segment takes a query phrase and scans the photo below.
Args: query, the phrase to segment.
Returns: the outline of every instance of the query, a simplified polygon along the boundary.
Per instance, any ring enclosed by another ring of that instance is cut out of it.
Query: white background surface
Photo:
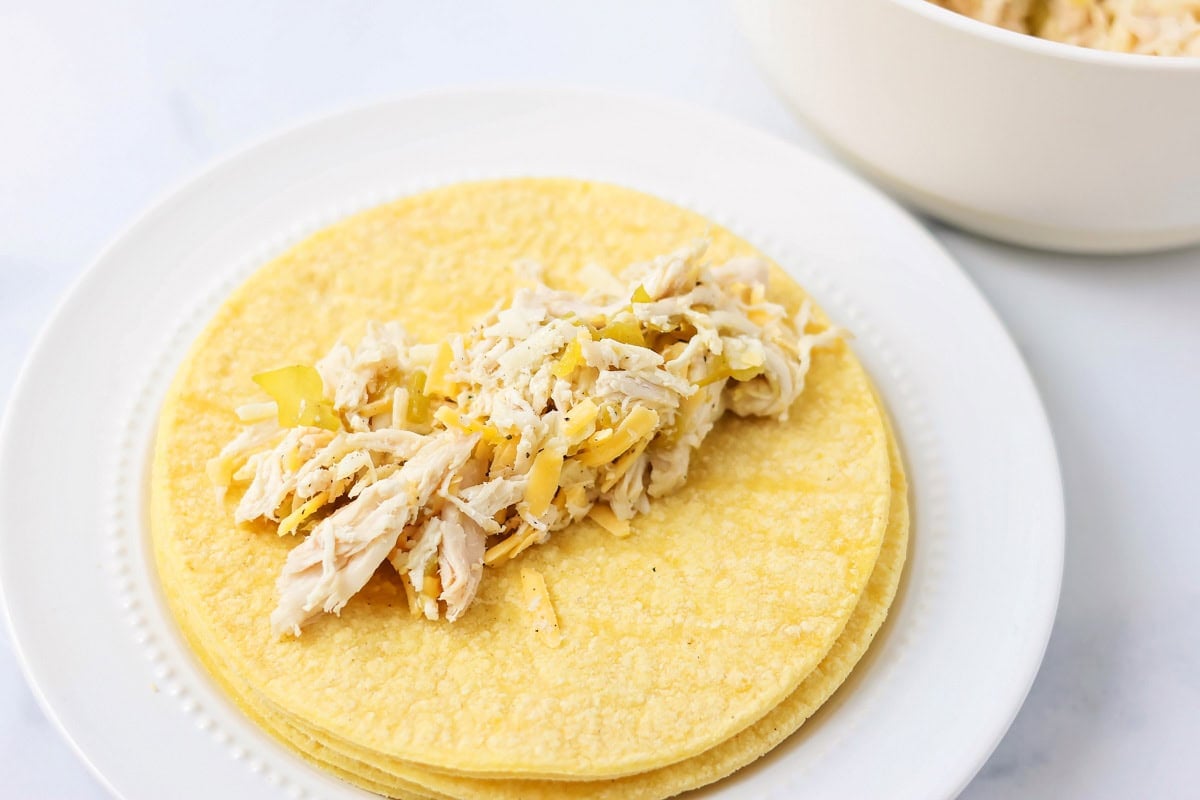
[[[300,120],[394,94],[446,86],[528,83],[585,85],[670,96],[724,111],[810,148],[818,148],[759,79],[723,3],[483,4],[447,6],[424,3],[212,3],[179,9],[164,3],[17,4],[0,4],[0,374],[0,404],[33,337],[66,286],[138,211],[215,157]],[[1200,738],[1200,626],[1194,614],[1200,595],[1194,563],[1200,556],[1200,515],[1195,511],[1200,467],[1200,428],[1193,419],[1200,402],[1200,251],[1107,260],[1053,256],[1010,248],[936,228],[1006,321],[1039,383],[1059,445],[1067,497],[1068,547],[1061,612],[1042,672],[1008,737],[963,798],[1189,797],[1200,783],[1194,742]],[[0,795],[18,798],[100,798],[106,796],[43,717],[24,683],[6,639],[0,642]],[[6,531],[4,535],[53,535],[52,531]]]

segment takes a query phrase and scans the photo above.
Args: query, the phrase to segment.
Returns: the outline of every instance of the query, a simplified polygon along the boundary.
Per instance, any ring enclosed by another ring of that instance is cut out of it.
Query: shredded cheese
[[[541,573],[531,568],[522,568],[520,572],[525,608],[531,619],[534,632],[548,647],[557,648],[562,644],[563,636],[545,581]]]
[[[518,442],[515,438],[511,438],[506,441],[498,445],[495,449],[490,471],[491,475],[496,476],[509,469],[514,465],[517,453]]]
[[[278,405],[273,401],[264,401],[262,402],[250,403],[240,406],[235,409],[235,414],[241,422],[248,424],[269,419],[278,415]]]
[[[641,406],[636,406],[622,421],[612,435],[601,440],[587,450],[580,454],[579,459],[583,465],[593,467],[610,462],[617,458],[640,440],[650,435],[658,425],[659,416],[654,410]]]
[[[367,418],[374,417],[385,412],[391,412],[393,404],[393,399],[386,396],[360,407],[355,411],[361,416]]]
[[[621,456],[608,468],[607,473],[600,485],[601,490],[605,492],[610,491],[632,466],[637,459],[645,450],[649,443],[649,439],[643,438]]]
[[[217,456],[206,461],[206,474],[212,484],[220,488],[226,488],[231,485],[237,466],[232,459]]]
[[[449,372],[453,357],[453,350],[448,342],[442,341],[439,346],[435,357],[424,380],[423,392],[425,396],[430,397],[439,395],[445,397],[453,397],[453,385],[449,377]]]
[[[564,415],[564,434],[571,445],[577,445],[594,432],[594,424],[598,416],[599,408],[590,398],[586,398],[576,404]]]
[[[522,529],[517,532],[512,534],[499,543],[487,549],[484,556],[484,564],[491,566],[500,563],[509,558],[512,552],[525,536],[526,530]]]
[[[551,445],[539,452],[535,458],[530,472],[529,484],[525,494],[526,511],[534,517],[540,517],[545,513],[559,486],[559,478],[563,466],[564,454],[562,447]]]
[[[295,533],[299,526],[329,500],[329,492],[321,492],[305,502],[280,522],[277,533],[281,536]]]
[[[408,411],[410,399],[408,390],[402,387],[398,387],[393,390],[391,411],[392,415],[391,425],[398,428],[402,428],[406,427],[408,420]]]
[[[507,436],[483,420],[469,418],[455,411],[448,406],[442,406],[434,414],[434,418],[449,428],[454,428],[467,433],[478,433],[486,443],[493,445],[498,445],[507,440]]]
[[[407,574],[402,574],[401,581],[405,594],[409,610],[411,616],[415,617],[420,615],[420,608],[418,602],[418,597],[410,579]]]
[[[622,519],[614,513],[609,505],[602,503],[597,503],[589,510],[588,517],[612,534],[618,538],[626,538],[632,533],[629,520]]]

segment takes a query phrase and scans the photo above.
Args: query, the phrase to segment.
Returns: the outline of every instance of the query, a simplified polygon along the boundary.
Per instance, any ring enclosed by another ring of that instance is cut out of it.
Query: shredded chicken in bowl
[[[1166,56],[1200,56],[1200,0],[932,0],[942,6],[985,22],[1047,39],[1096,49]]]
[[[583,295],[551,288],[538,280],[464,332],[434,344],[419,344],[396,323],[372,324],[356,349],[340,343],[314,366],[290,366],[253,376],[272,399],[237,409],[245,427],[208,465],[219,494],[236,485],[245,487],[235,511],[236,522],[269,521],[281,534],[304,537],[290,553],[278,581],[279,603],[270,620],[276,633],[296,633],[320,613],[337,613],[386,560],[401,576],[413,612],[454,621],[469,608],[487,566],[511,559],[586,516],[618,536],[629,535],[629,520],[685,482],[691,456],[723,413],[783,418],[803,391],[812,351],[838,338],[837,328],[813,326],[807,303],[794,317],[766,298],[767,266],[754,258],[707,265],[702,243],[627,270],[624,284],[598,268],[588,276],[594,287]]]

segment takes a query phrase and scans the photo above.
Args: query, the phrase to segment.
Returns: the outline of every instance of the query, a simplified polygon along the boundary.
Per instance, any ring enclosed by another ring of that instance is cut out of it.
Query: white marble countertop
[[[292,123],[382,97],[445,86],[545,83],[603,87],[680,98],[729,113],[812,149],[820,149],[758,77],[722,2],[622,2],[600,5],[518,2],[500,4],[239,2],[201,4],[47,2],[0,8],[0,407],[35,334],[66,287],[136,213],[214,158]],[[1200,723],[1200,584],[1195,566],[1200,557],[1200,251],[1107,259],[1054,256],[998,245],[935,226],[936,231],[988,296],[1022,348],[1042,392],[1057,440],[1066,488],[1068,535],[1066,571],[1058,620],[1040,676],[1007,737],[962,797],[977,800],[1012,797],[1117,799],[1198,796]],[[43,716],[23,679],[7,638],[0,636],[0,795],[17,798],[101,798],[107,795]]]

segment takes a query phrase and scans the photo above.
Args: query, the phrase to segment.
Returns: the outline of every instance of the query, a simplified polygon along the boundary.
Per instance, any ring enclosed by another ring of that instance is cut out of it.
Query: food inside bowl
[[[1200,57],[1200,0],[931,0],[943,7],[988,23],[1042,38],[1095,49],[1162,56],[1185,56]]]

